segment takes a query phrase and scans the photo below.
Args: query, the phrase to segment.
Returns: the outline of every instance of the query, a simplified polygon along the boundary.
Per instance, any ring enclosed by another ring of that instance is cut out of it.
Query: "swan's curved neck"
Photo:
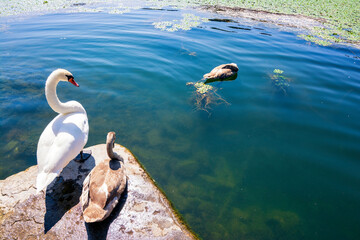
[[[112,139],[109,143],[109,140],[106,145],[107,153],[110,159],[117,160],[121,160],[121,157],[115,152],[113,152],[114,143],[115,139]]]
[[[56,89],[57,85],[60,80],[58,79],[56,75],[51,74],[48,78],[46,82],[45,91],[46,98],[49,105],[55,112],[63,114],[74,112],[83,111],[85,111],[81,104],[75,101],[71,101],[64,103],[63,103],[59,100],[57,96]]]

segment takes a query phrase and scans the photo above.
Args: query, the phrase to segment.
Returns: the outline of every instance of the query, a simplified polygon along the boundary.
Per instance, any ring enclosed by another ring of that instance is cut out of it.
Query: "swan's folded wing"
[[[126,183],[126,177],[123,164],[121,164],[119,168],[116,170],[112,170],[111,173],[106,176],[106,179],[107,187],[109,194],[107,201],[108,202],[113,201],[111,200],[115,198],[119,199],[122,192],[124,191]],[[113,161],[117,161],[115,160],[110,160]]]
[[[118,188],[117,190],[117,194],[120,196],[124,191],[126,187],[127,179],[127,177],[124,173],[122,177],[121,183]]]
[[[99,207],[104,208],[106,204],[108,196],[108,188],[106,180],[106,177],[109,173],[108,162],[106,159],[105,161],[100,163],[93,168],[90,180],[90,193],[91,202],[98,205]]]
[[[39,192],[50,184],[56,176],[58,176],[65,166],[73,159],[79,154],[83,147],[83,141],[74,135],[68,132],[62,131],[58,133],[45,158],[40,167],[39,165],[39,170],[37,180],[37,191]]]
[[[80,200],[82,207],[83,211],[88,207],[90,198],[89,192],[90,188],[90,186],[91,172],[90,172],[85,179],[83,183],[82,192],[80,199]]]
[[[46,159],[46,163],[42,171],[49,173],[50,172],[55,172],[59,174],[66,165],[79,154],[83,147],[84,143],[81,131],[79,130],[73,129],[70,132],[67,128],[66,131],[60,131],[57,135],[54,141],[47,154]]]
[[[38,142],[37,151],[37,161],[39,172],[41,172],[44,166],[47,162],[47,155],[51,146],[52,146],[56,136],[52,126],[55,121],[60,117],[58,116],[50,122],[44,130],[41,135]]]

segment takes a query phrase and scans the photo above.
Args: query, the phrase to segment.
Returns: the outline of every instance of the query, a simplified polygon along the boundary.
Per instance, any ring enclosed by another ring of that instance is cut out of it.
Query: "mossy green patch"
[[[178,162],[174,168],[175,174],[176,174],[187,179],[192,178],[196,176],[199,170],[199,163],[193,160],[184,160],[186,161]]]
[[[205,18],[200,18],[200,17],[193,14],[182,14],[183,18],[180,20],[165,21],[155,22],[153,23],[154,27],[164,31],[175,32],[173,31],[185,30],[189,30],[200,25],[203,21],[204,22],[208,20]]]
[[[332,43],[326,40],[324,40],[318,37],[312,35],[308,35],[302,34],[297,36],[301,38],[302,38],[307,41],[312,42],[318,45],[325,46],[333,45],[332,44]]]

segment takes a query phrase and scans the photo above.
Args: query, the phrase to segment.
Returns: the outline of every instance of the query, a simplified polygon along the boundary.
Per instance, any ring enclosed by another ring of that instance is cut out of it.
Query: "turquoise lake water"
[[[188,31],[167,32],[154,28],[154,22],[181,18],[183,11],[167,11],[140,9],[123,14],[91,13],[61,13],[21,18],[0,18],[0,180],[36,164],[37,141],[43,129],[56,115],[47,104],[44,94],[44,85],[47,77],[55,68],[65,68],[72,72],[81,88],[65,83],[59,83],[58,94],[61,101],[78,100],[87,110],[90,127],[88,146],[105,142],[107,131],[117,132],[117,142],[129,148],[146,168],[195,232],[204,239],[360,239],[360,109],[360,50],[343,47],[322,47],[308,43],[291,33],[263,24],[250,24],[241,19],[231,22],[218,21],[219,16],[203,13],[198,15],[212,19]],[[237,63],[239,70],[237,80],[211,84],[228,104],[211,104],[209,112],[197,110],[194,101],[195,89],[185,83],[198,81],[215,66],[231,62]],[[283,74],[274,74],[275,69],[283,70]]]

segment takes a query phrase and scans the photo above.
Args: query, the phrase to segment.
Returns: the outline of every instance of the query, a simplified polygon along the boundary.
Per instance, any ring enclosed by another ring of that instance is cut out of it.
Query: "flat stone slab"
[[[290,29],[288,28],[314,29],[314,27],[325,27],[324,24],[326,20],[321,18],[317,18],[296,14],[275,13],[266,11],[249,9],[237,7],[218,6],[209,5],[197,7],[197,9],[215,12],[215,13],[230,17],[250,19],[260,22],[264,22],[273,24]]]
[[[89,159],[82,163],[71,161],[58,177],[47,188],[46,193],[42,192],[36,195],[36,187],[37,166],[33,166],[24,171],[0,181],[0,239],[121,239],[197,239],[181,221],[174,212],[169,202],[140,165],[131,152],[121,145],[116,144],[114,149],[124,160],[124,164],[127,176],[127,186],[117,206],[109,217],[102,222],[89,224],[84,222],[79,199],[82,189],[82,182],[95,164],[107,158],[105,143],[87,148],[93,153]]]

